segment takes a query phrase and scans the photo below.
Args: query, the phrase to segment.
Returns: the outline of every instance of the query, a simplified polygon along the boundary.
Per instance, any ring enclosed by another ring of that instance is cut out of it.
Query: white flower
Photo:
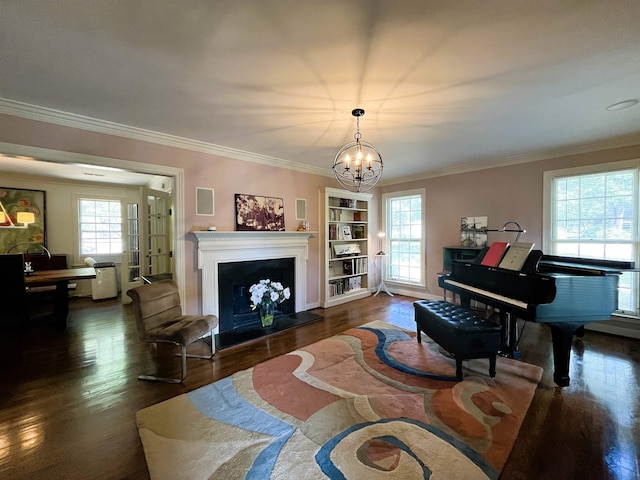
[[[279,282],[271,282],[270,279],[261,279],[258,284],[254,284],[249,288],[251,304],[251,309],[256,309],[261,304],[272,302],[281,303],[290,298],[291,294],[289,287],[285,287]]]

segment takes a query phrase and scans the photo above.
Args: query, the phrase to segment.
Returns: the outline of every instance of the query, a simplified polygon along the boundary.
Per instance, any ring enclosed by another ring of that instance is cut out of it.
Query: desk
[[[84,267],[86,268],[51,270],[44,270],[35,272],[25,277],[25,283],[27,287],[31,287],[52,285],[56,286],[54,305],[54,312],[56,324],[60,329],[66,329],[68,310],[68,282],[73,280],[92,279],[96,277],[96,273],[94,267]]]

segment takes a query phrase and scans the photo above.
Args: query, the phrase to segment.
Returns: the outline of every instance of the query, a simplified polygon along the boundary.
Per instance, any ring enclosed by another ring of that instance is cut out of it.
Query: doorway
[[[95,169],[96,173],[107,169],[113,170],[108,174],[97,173],[95,178],[86,181],[88,185],[94,182],[109,183],[107,179],[115,172],[126,174],[154,177],[170,177],[173,183],[170,199],[173,214],[171,218],[170,239],[170,252],[173,268],[173,274],[179,286],[181,298],[184,298],[185,261],[184,242],[178,242],[177,238],[183,238],[185,232],[183,210],[184,172],[182,168],[135,162],[113,158],[101,157],[13,144],[4,143],[1,147],[5,156],[0,158],[0,170],[8,172],[27,175],[31,174],[49,178],[66,178],[71,178],[81,181],[82,177],[78,178],[80,169]],[[30,158],[25,162],[24,157]]]

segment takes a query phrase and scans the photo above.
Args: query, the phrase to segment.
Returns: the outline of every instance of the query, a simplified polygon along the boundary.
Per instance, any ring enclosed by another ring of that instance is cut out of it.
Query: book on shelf
[[[355,269],[354,274],[360,274],[367,273],[367,259],[365,258],[358,258],[354,260],[355,262]]]
[[[344,294],[344,284],[342,280],[337,280],[339,281],[333,281],[329,283],[328,288],[329,292],[328,292],[330,297],[331,297]]]
[[[351,227],[348,225],[342,225],[341,228],[341,239],[347,240],[351,240],[352,238],[351,231]]]
[[[337,240],[337,226],[334,224],[330,224],[329,227],[329,240]]]
[[[504,255],[498,266],[500,268],[512,270],[516,271],[520,271],[524,265],[535,244],[526,242],[516,242],[511,244]]]
[[[482,260],[481,265],[487,266],[494,267],[498,266],[509,246],[509,242],[493,242],[490,246]]]

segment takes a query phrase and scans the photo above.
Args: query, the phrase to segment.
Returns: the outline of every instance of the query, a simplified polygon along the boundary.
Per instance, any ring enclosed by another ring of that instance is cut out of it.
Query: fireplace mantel
[[[295,257],[295,312],[306,311],[306,262],[308,258],[308,246],[309,238],[316,232],[300,231],[196,231],[198,258],[198,267],[201,271],[202,289],[202,313],[219,315],[218,267],[220,263]]]

